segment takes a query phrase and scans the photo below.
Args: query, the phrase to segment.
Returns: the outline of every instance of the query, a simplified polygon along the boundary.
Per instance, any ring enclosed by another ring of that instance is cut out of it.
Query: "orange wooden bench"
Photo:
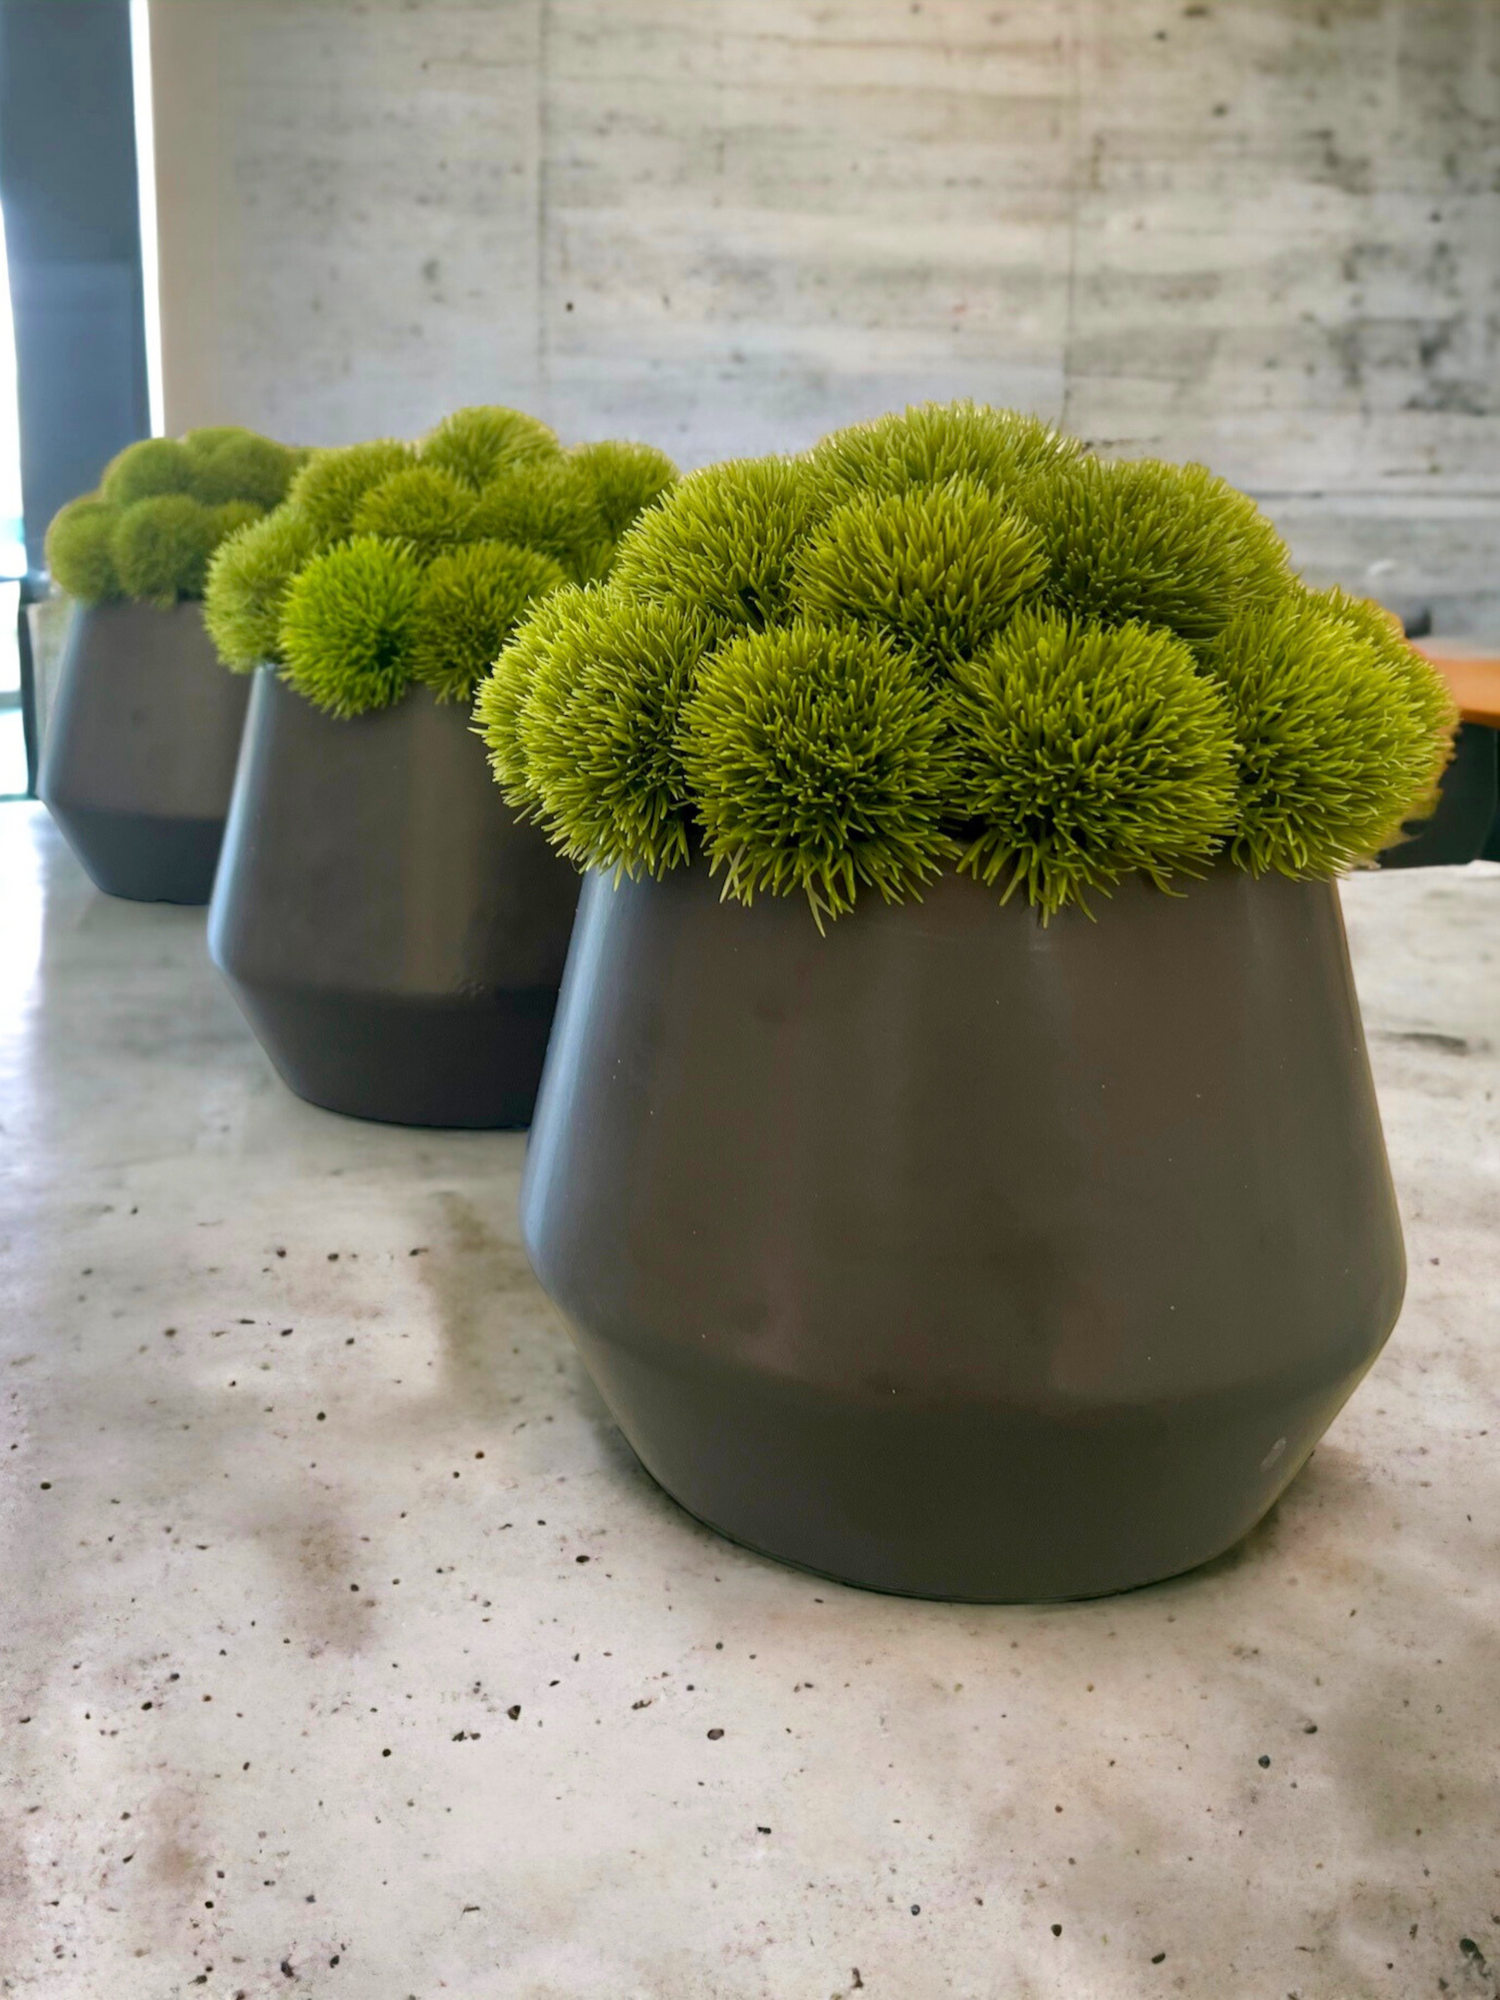
[[[1469,648],[1461,642],[1427,638],[1414,647],[1440,671],[1448,682],[1459,705],[1462,721],[1500,730],[1500,658]]]

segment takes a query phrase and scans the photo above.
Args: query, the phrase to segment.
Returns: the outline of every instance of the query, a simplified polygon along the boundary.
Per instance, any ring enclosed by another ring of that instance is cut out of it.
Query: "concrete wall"
[[[1433,596],[1441,627],[1500,630],[1500,10],[1487,0],[504,0],[152,0],[169,425],[235,417],[313,443],[417,429],[462,401],[506,400],[540,410],[572,438],[622,432],[657,439],[684,461],[803,444],[831,425],[917,397],[968,394],[1031,406],[1116,449],[1202,457],[1265,498],[1310,570],[1403,600]]]

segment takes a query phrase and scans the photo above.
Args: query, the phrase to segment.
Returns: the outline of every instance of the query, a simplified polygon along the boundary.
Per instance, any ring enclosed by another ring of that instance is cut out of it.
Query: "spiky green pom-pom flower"
[[[1444,677],[1408,642],[1399,619],[1374,601],[1354,597],[1338,588],[1307,594],[1306,602],[1334,617],[1368,642],[1384,665],[1393,673],[1404,688],[1424,729],[1435,744],[1442,746],[1442,757],[1433,774],[1430,795],[1424,795],[1424,804],[1429,805],[1435,800],[1436,785],[1449,756],[1459,717],[1458,706]]]
[[[254,501],[239,499],[208,506],[214,549],[229,535],[265,517],[263,508]]]
[[[191,492],[193,481],[193,458],[184,445],[173,438],[153,437],[128,445],[108,463],[100,481],[100,497],[119,508],[143,499]]]
[[[538,549],[560,564],[576,581],[589,580],[598,570],[591,556],[605,538],[589,484],[580,471],[561,457],[512,468],[486,485],[475,504],[471,532],[478,537]]]
[[[121,586],[109,545],[118,510],[94,496],[85,496],[64,505],[53,518],[46,535],[45,557],[49,573],[68,594],[88,604],[119,595]]]
[[[644,444],[620,441],[603,441],[574,448],[568,455],[568,464],[581,475],[591,495],[605,535],[612,541],[618,541],[641,513],[661,499],[679,478],[674,464],[663,452]]]
[[[1134,623],[1106,626],[1048,611],[1023,610],[975,660],[957,665],[953,714],[958,754],[952,809],[973,828],[959,865],[989,883],[1008,875],[1006,897],[1019,888],[1045,916],[1138,872],[1165,888],[1174,876],[1201,873],[1232,828],[1235,804],[1234,740],[1223,696],[1196,669],[1190,648],[1166,632]]]
[[[727,633],[762,629],[790,617],[789,588],[792,563],[801,542],[816,518],[819,504],[805,461],[772,458],[726,462],[686,476],[661,503],[642,516],[622,541],[613,576],[625,590],[650,602],[679,605]]]
[[[496,692],[479,712],[497,769],[509,753],[510,711],[524,757],[525,782],[510,800],[539,819],[561,852],[579,863],[657,875],[688,857],[688,795],[676,741],[681,712],[706,637],[701,622],[682,609],[621,600],[608,588],[594,587],[549,600],[537,617],[549,636],[538,646],[533,636],[515,661],[502,654]],[[519,700],[505,686],[515,674],[526,684]]]
[[[279,632],[284,678],[321,708],[334,715],[349,716],[391,705],[410,688],[413,650],[418,636],[423,569],[417,558],[404,546],[368,537],[348,541],[315,557],[296,577],[288,592]]]
[[[560,566],[541,552],[487,541],[470,543],[438,556],[426,570],[419,605],[418,629],[412,652],[412,671],[417,680],[433,689],[441,701],[469,700],[480,677],[489,670],[531,602],[561,587],[567,581]]]
[[[1204,655],[1203,670],[1225,689],[1237,744],[1239,803],[1231,852],[1236,864],[1257,875],[1272,869],[1294,877],[1331,875],[1371,856],[1396,837],[1403,822],[1435,784],[1448,755],[1450,725],[1423,701],[1397,663],[1382,655],[1377,632],[1368,634],[1329,603],[1305,594],[1236,620]]]
[[[317,451],[295,476],[287,496],[311,524],[326,545],[351,535],[355,513],[364,495],[387,478],[410,467],[415,461],[411,447],[396,440],[382,440]]]
[[[1190,642],[1206,643],[1242,612],[1271,605],[1293,585],[1287,553],[1278,533],[1250,499],[1199,465],[1176,466],[1153,460],[1123,462],[1084,458],[1038,473],[1023,489],[1016,502],[1041,532],[1049,567],[1045,596],[1057,610],[1117,624],[1135,620],[1165,627]]]
[[[970,656],[984,640],[1003,627],[1018,602],[1042,582],[1047,567],[1038,530],[971,479],[955,478],[939,486],[915,486],[894,494],[868,495],[836,510],[801,550],[795,563],[792,596],[799,609],[816,622],[855,622],[880,630],[936,667]]]
[[[474,406],[452,413],[430,432],[420,447],[423,462],[444,471],[476,491],[510,469],[558,457],[562,450],[554,432],[537,418],[502,406]]]
[[[174,492],[138,501],[118,512],[110,538],[110,551],[121,588],[130,597],[167,607],[181,599],[202,596],[208,561],[220,533],[212,512],[188,495]]]
[[[813,482],[831,506],[861,493],[892,494],[957,478],[971,480],[997,496],[1007,497],[1034,474],[1079,457],[1082,445],[1042,421],[1022,413],[961,401],[948,404],[924,403],[828,434],[808,455]]]
[[[539,669],[550,656],[554,642],[574,623],[578,604],[594,594],[575,584],[565,583],[558,591],[536,603],[514,636],[501,651],[493,670],[478,688],[474,716],[488,748],[492,771],[507,801],[524,814],[534,816],[542,806],[519,735],[520,719]]]
[[[293,454],[271,439],[224,427],[189,433],[183,442],[192,466],[190,492],[207,506],[238,501],[253,502],[259,512],[274,508],[284,499],[294,470]]]
[[[685,712],[679,747],[712,867],[725,869],[728,891],[748,903],[758,889],[806,894],[817,923],[850,910],[861,886],[872,887],[890,902],[913,894],[955,856],[942,819],[952,780],[943,711],[919,662],[878,633],[800,623],[731,640],[703,662]]]
[[[417,465],[391,475],[367,491],[358,502],[353,519],[353,533],[406,541],[420,557],[429,558],[454,547],[474,533],[476,506],[474,494],[448,474],[432,466]]]
[[[250,671],[263,662],[279,659],[281,616],[293,577],[319,552],[320,540],[311,524],[293,508],[284,507],[228,536],[217,548],[210,563],[205,586],[204,615],[206,628],[221,658],[235,671]]]

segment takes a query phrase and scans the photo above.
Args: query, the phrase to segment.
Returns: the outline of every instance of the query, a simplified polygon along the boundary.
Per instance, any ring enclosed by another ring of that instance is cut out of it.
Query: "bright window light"
[[[130,17],[139,216],[143,285],[149,413],[152,435],[163,435],[165,427],[157,222],[156,175],[152,89],[149,0],[130,0]]]

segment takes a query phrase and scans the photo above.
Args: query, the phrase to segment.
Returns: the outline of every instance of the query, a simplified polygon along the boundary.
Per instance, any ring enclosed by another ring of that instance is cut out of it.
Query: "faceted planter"
[[[870,894],[822,938],[797,900],[725,903],[701,863],[654,883],[588,878],[532,1134],[522,1205],[528,1253],[626,1436],[651,1474],[698,1518],[751,1547],[837,1578],[890,1591],[975,1600],[1054,1599],[1115,1591],[1191,1568],[1235,1544],[1285,1489],[1387,1338],[1402,1299],[1405,1260],[1334,885],[1219,872],[1171,897],[1129,880],[1089,918],[1069,910],[1044,927],[1022,902],[948,876],[916,903],[887,908]]]
[[[201,904],[210,900],[248,698],[245,682],[224,672],[204,631],[200,604],[186,601],[168,610],[137,601],[75,606],[60,670],[57,693],[43,743],[39,793],[95,885],[108,894],[135,900]]]
[[[443,705],[419,689],[390,709],[344,721],[324,714],[266,667],[257,672],[209,928],[210,952],[278,1071],[294,1091],[316,1104],[361,1117],[414,1125],[486,1127],[524,1126],[531,1116],[578,894],[578,875],[504,806],[463,703]]]

